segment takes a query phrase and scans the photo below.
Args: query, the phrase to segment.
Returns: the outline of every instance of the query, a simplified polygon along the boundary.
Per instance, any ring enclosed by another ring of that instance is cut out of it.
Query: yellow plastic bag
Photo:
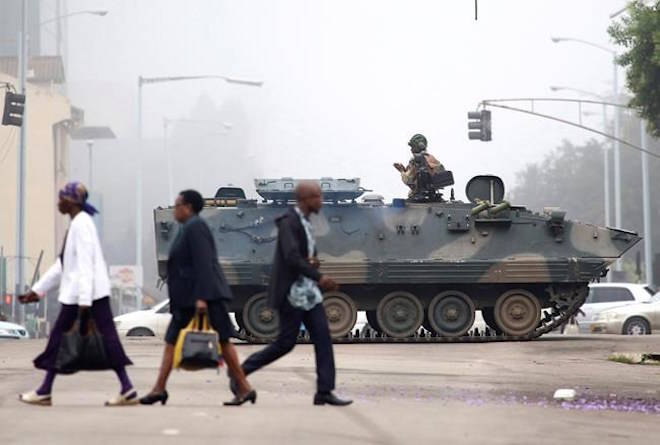
[[[180,331],[174,349],[173,368],[177,369],[194,370],[217,367],[222,366],[222,351],[216,332],[210,328],[207,314],[200,315],[195,314],[187,326]],[[194,363],[184,360],[184,347],[187,343],[190,348],[190,343],[193,337],[196,337],[194,341],[198,343],[201,336],[208,344],[211,349],[214,342],[217,347],[217,355],[218,359],[217,363],[214,367],[208,363],[204,364]],[[185,340],[188,336],[188,341]]]

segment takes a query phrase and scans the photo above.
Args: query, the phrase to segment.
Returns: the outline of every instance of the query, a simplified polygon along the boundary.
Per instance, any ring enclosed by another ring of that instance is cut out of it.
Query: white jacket
[[[59,257],[56,261],[31,289],[38,294],[42,295],[59,285],[59,295],[58,299],[62,304],[91,306],[93,300],[97,300],[110,295],[110,283],[107,270],[96,228],[91,216],[85,212],[81,211],[71,221],[66,238],[63,259],[63,265]]]

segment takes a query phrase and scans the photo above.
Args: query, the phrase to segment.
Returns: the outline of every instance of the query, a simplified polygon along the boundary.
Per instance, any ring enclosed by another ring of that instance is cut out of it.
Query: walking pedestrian
[[[253,354],[242,364],[243,371],[248,375],[276,360],[291,351],[295,345],[301,324],[303,322],[314,344],[317,375],[317,391],[312,401],[316,405],[327,404],[341,406],[351,404],[352,400],[343,400],[331,393],[335,388],[335,368],[332,343],[320,289],[332,290],[337,288],[337,283],[331,278],[318,272],[320,264],[316,255],[315,243],[309,218],[312,213],[318,213],[322,206],[321,188],[316,182],[305,181],[298,184],[296,191],[297,205],[275,220],[279,231],[268,298],[269,305],[279,311],[280,331],[277,339],[264,349]]]
[[[237,389],[234,399],[223,404],[239,406],[248,401],[256,403],[256,391],[251,388],[241,368],[235,348],[229,340],[234,334],[233,327],[225,303],[232,299],[231,291],[218,262],[218,256],[212,233],[206,223],[199,216],[204,204],[202,196],[195,190],[185,190],[180,193],[175,202],[174,217],[181,225],[177,235],[171,246],[167,266],[167,281],[172,317],[165,336],[166,343],[158,378],[150,393],[140,399],[140,403],[150,405],[159,402],[164,405],[168,399],[166,384],[173,365],[174,347],[180,332],[196,314],[206,313],[212,328],[218,333],[224,359],[231,377],[237,382]]]
[[[69,182],[59,193],[58,209],[60,213],[69,215],[71,220],[60,254],[55,262],[28,293],[19,296],[19,301],[24,304],[38,301],[45,294],[59,285],[58,299],[61,304],[60,311],[50,335],[45,351],[34,360],[35,367],[46,371],[45,378],[39,389],[19,395],[20,401],[30,404],[41,405],[52,405],[52,387],[58,371],[55,366],[62,335],[71,329],[78,317],[81,310],[93,318],[97,329],[102,337],[106,355],[121,383],[120,394],[105,402],[106,406],[115,406],[136,404],[138,400],[136,392],[124,368],[132,363],[125,353],[119,339],[114,323],[110,303],[110,283],[106,266],[96,228],[91,216],[98,212],[88,201],[88,192],[81,182]]]

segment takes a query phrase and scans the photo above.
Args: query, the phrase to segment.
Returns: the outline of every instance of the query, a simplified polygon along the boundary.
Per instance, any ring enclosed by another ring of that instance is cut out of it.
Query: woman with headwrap
[[[34,360],[35,367],[46,371],[46,378],[37,390],[22,394],[18,397],[22,402],[39,405],[52,405],[51,389],[57,372],[55,364],[61,340],[63,334],[71,329],[80,314],[93,317],[98,331],[102,336],[106,354],[121,383],[120,394],[105,402],[106,406],[132,405],[138,402],[137,394],[125,370],[125,366],[132,364],[124,351],[115,328],[110,303],[110,284],[106,266],[97,232],[92,217],[98,211],[87,202],[88,193],[84,185],[78,182],[69,182],[59,193],[58,211],[71,217],[71,222],[65,238],[61,252],[56,261],[33,287],[29,292],[18,297],[21,303],[36,302],[45,294],[59,285],[58,299],[61,304],[60,313],[51,331],[45,351]]]

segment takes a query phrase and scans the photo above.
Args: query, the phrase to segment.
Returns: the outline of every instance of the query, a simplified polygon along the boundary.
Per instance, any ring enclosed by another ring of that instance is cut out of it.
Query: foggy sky
[[[74,105],[84,108],[87,125],[110,125],[121,141],[103,143],[95,153],[96,170],[105,203],[123,201],[127,215],[133,210],[130,194],[135,170],[134,150],[137,76],[223,74],[265,81],[263,88],[238,87],[215,79],[144,86],[144,135],[152,161],[145,178],[145,209],[166,204],[163,164],[159,158],[163,134],[163,118],[217,119],[233,125],[226,136],[214,136],[211,142],[179,141],[174,155],[178,169],[174,188],[201,187],[207,196],[223,183],[235,182],[254,196],[251,178],[255,173],[270,177],[362,177],[362,184],[390,198],[408,193],[391,164],[409,160],[408,138],[419,131],[428,137],[430,151],[455,173],[457,198],[463,198],[465,183],[475,174],[492,173],[500,175],[511,190],[517,171],[568,139],[579,144],[593,135],[560,124],[504,110],[493,109],[493,142],[468,141],[466,112],[483,99],[536,96],[549,97],[577,97],[574,93],[550,93],[549,85],[564,85],[604,94],[611,94],[612,62],[608,53],[574,43],[551,43],[552,35],[580,38],[608,46],[609,14],[626,5],[624,0],[479,0],[479,21],[474,20],[474,1],[290,0],[187,0],[68,0],[68,10],[108,9],[107,17],[76,16],[68,19],[68,91]],[[72,177],[88,177],[84,144],[74,143],[72,149]],[[537,105],[536,111],[562,113],[565,118],[577,119],[577,107]],[[253,165],[244,170],[224,161],[238,153]],[[209,113],[192,112],[203,96]],[[601,127],[601,116],[586,117],[585,123]],[[47,0],[42,1],[42,16],[52,17]],[[44,50],[53,44],[44,33]],[[148,212],[144,228],[150,229]],[[117,155],[126,156],[119,165]],[[620,87],[625,83],[620,70]]]
[[[472,0],[440,1],[223,1],[69,0],[69,10],[108,9],[111,13],[103,18],[81,16],[69,19],[69,91],[75,103],[85,108],[87,120],[111,125],[119,135],[130,136],[135,130],[136,76],[219,73],[265,80],[263,89],[235,86],[212,80],[145,86],[145,137],[161,138],[162,116],[184,117],[203,92],[219,103],[237,99],[244,107],[251,129],[246,148],[269,166],[268,176],[361,176],[365,184],[391,197],[405,193],[390,163],[408,159],[406,141],[415,132],[427,134],[431,149],[463,184],[472,175],[486,171],[499,174],[512,186],[513,173],[567,138],[580,141],[589,135],[561,125],[498,109],[493,112],[493,143],[467,141],[465,113],[484,98],[540,96],[558,96],[547,89],[550,84],[567,85],[606,94],[611,91],[611,60],[607,53],[573,43],[553,44],[550,35],[573,36],[608,45],[608,15],[626,3],[620,0],[480,0],[479,21],[474,21]],[[591,118],[593,125],[601,125],[598,116]],[[575,107],[564,110],[574,118]]]

